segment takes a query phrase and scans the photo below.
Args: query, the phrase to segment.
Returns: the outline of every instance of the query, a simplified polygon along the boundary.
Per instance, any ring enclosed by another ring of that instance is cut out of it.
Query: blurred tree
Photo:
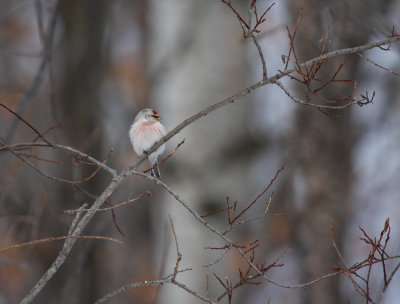
[[[246,85],[249,68],[246,57],[246,45],[241,39],[241,30],[232,13],[226,6],[210,1],[178,1],[173,0],[155,3],[150,7],[152,28],[150,39],[150,69],[157,77],[157,82],[153,83],[152,92],[153,99],[159,108],[168,129],[175,127],[179,122],[205,107],[238,91]],[[195,210],[202,214],[225,207],[225,196],[228,195],[242,203],[246,202],[251,188],[247,182],[248,168],[253,146],[248,137],[247,121],[251,106],[244,101],[207,116],[207,123],[196,124],[186,129],[172,141],[168,143],[169,151],[173,150],[179,141],[185,138],[185,143],[179,150],[174,158],[161,168],[162,178],[187,200]],[[205,269],[201,266],[210,262],[209,257],[202,246],[211,246],[215,241],[209,238],[209,234],[196,224],[194,219],[187,216],[187,211],[181,208],[168,194],[164,194],[162,200],[162,214],[158,208],[154,209],[155,229],[160,230],[160,222],[167,222],[167,213],[172,216],[183,256],[183,265],[192,265],[193,271],[181,274],[183,279],[194,289],[205,290]],[[159,303],[198,303],[198,300],[176,288],[164,287],[159,298]],[[175,263],[176,257],[175,247],[171,245],[168,257],[164,262],[167,267],[164,271],[170,271],[169,267]],[[244,1],[235,1],[236,8],[245,14],[248,4]],[[220,289],[219,283],[210,282],[210,290]],[[163,232],[160,236],[160,242],[166,236]],[[172,22],[166,23],[166,18]]]
[[[110,41],[106,39],[107,19],[111,6],[110,1],[67,1],[60,2],[60,14],[63,25],[63,35],[60,47],[58,74],[60,91],[57,95],[60,105],[61,117],[70,117],[71,123],[68,127],[68,138],[75,147],[87,145],[96,157],[101,157],[100,151],[102,135],[101,126],[101,113],[98,109],[99,105],[99,89],[105,77],[109,62],[109,55]]]
[[[305,107],[297,107],[293,131],[288,140],[282,140],[289,144],[288,168],[289,174],[285,174],[286,180],[282,180],[281,198],[286,197],[287,210],[291,210],[292,221],[282,223],[292,226],[289,243],[294,244],[300,255],[300,264],[301,282],[310,281],[328,272],[329,268],[340,263],[331,243],[330,222],[339,221],[336,231],[336,238],[340,248],[344,246],[344,233],[352,205],[351,188],[353,183],[351,155],[359,133],[352,119],[352,110],[341,114],[340,118],[331,117]],[[327,1],[303,0],[289,2],[289,9],[291,13],[291,20],[296,20],[302,7],[305,13],[315,12],[312,17],[306,15],[302,18],[296,35],[295,46],[301,61],[318,56],[322,47],[325,35],[329,31],[326,51],[365,44],[376,31],[390,33],[389,28],[375,22],[380,21],[390,1],[379,2],[369,1]],[[302,303],[335,303],[346,301],[339,289],[339,276],[334,279],[324,281],[306,290]],[[321,95],[328,100],[335,100],[353,94],[353,83],[336,83],[321,91]],[[338,75],[337,79],[352,79],[361,80],[359,71],[361,59],[353,55]],[[325,80],[330,79],[343,61],[343,57],[331,61],[318,73],[318,77]],[[311,93],[306,91],[303,85],[299,85],[296,95],[313,102],[320,102]],[[294,192],[294,178],[301,178],[302,194]],[[300,206],[293,204],[301,196]],[[293,193],[288,199],[287,193]]]
[[[100,94],[104,79],[109,68],[110,56],[109,50],[111,41],[107,35],[110,11],[112,7],[112,2],[105,0],[98,1],[60,0],[59,13],[62,32],[58,47],[54,50],[55,58],[55,102],[58,113],[57,121],[68,118],[70,122],[63,127],[64,134],[63,141],[84,151],[89,151],[95,157],[101,159],[106,156],[107,151],[103,151],[102,141],[105,137],[103,126],[102,108],[100,102]],[[48,301],[47,292],[53,292],[52,298],[56,298],[60,291],[70,296],[63,298],[63,303],[91,303],[101,295],[98,289],[98,268],[96,264],[95,254],[102,245],[98,243],[94,243],[89,246],[85,244],[80,245],[77,252],[67,263],[64,271],[59,274],[58,278],[59,286],[44,292],[41,296]],[[88,201],[87,197],[69,185],[60,184],[58,189],[62,195],[58,196],[57,204],[61,209],[76,208],[76,202]],[[80,180],[90,175],[93,171],[93,167],[75,164],[65,157],[65,162],[72,165],[60,167],[62,176],[71,176],[76,180]],[[85,186],[86,191],[96,194],[103,182],[100,176]],[[78,265],[79,271],[71,265]],[[97,227],[96,232],[102,229]]]

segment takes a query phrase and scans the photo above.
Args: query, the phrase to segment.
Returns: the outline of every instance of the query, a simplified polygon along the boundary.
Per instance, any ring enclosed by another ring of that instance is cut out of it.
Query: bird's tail
[[[151,176],[159,178],[161,177],[160,175],[160,171],[158,166],[157,166],[152,169],[151,170]]]
[[[148,159],[149,159],[149,163],[151,170],[151,176],[155,177],[160,178],[161,175],[160,174],[159,168],[158,166],[154,166],[158,163],[157,158],[156,156],[155,158],[153,154],[151,154]],[[152,168],[153,167],[155,168]]]

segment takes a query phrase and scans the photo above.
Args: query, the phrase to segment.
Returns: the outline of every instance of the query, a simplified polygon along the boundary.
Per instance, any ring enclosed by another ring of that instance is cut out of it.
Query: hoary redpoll
[[[164,126],[159,122],[160,118],[156,110],[147,108],[140,111],[135,118],[134,122],[131,126],[129,132],[129,136],[133,147],[137,155],[141,156],[145,153],[160,139],[166,134],[166,130]],[[155,176],[160,179],[160,174],[158,166],[153,167],[158,163],[158,157],[164,152],[165,148],[165,144],[163,144],[155,151],[148,156],[150,168],[155,167],[151,171],[151,176]]]

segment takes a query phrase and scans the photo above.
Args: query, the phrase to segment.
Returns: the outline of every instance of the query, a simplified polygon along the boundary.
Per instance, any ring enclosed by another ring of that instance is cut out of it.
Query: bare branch
[[[18,144],[9,145],[1,147],[0,148],[0,152],[3,151],[8,151],[22,148],[31,147],[48,147],[53,149],[57,149],[65,151],[73,155],[77,155],[99,167],[100,167],[109,173],[114,177],[118,174],[116,170],[111,168],[104,163],[92,157],[88,154],[82,152],[78,150],[68,146],[57,144],[35,143],[20,143]],[[114,151],[110,148],[110,152]]]
[[[172,280],[171,283],[178,286],[194,296],[199,299],[207,303],[213,304],[217,304],[215,302],[210,299],[198,294],[198,293],[188,287],[184,284],[175,280]]]
[[[302,100],[291,94],[291,93],[288,88],[287,88],[279,81],[275,81],[274,83],[279,86],[290,99],[296,103],[302,105],[306,106],[310,106],[319,110],[333,109],[334,110],[342,110],[347,109],[351,106],[355,105],[359,105],[357,101],[353,101],[348,103],[344,105],[337,106],[327,105],[321,105],[310,103],[306,101]]]
[[[130,289],[135,288],[149,286],[154,286],[163,285],[169,283],[171,283],[172,277],[173,276],[170,276],[160,280],[150,281],[145,281],[137,283],[133,283],[128,285],[126,285],[109,293],[95,302],[95,304],[99,304],[107,302],[109,299],[121,293]]]
[[[274,83],[278,80],[296,71],[296,68],[288,68],[266,79],[256,83],[229,97],[207,107],[197,113],[186,119],[169,132],[152,147],[148,152],[149,155],[186,127],[201,118],[216,110],[229,104],[233,103],[237,100],[268,84]],[[324,60],[348,54],[352,54],[396,42],[400,41],[400,36],[396,36],[388,39],[369,43],[364,45],[351,48],[346,48],[333,51],[317,57],[300,64],[301,69],[312,65],[318,60]],[[129,167],[132,169],[135,168],[146,159],[147,155],[144,155]]]
[[[74,229],[75,229],[79,219],[80,219],[80,213],[76,214],[69,228],[68,235],[71,235]],[[87,205],[89,204],[85,203],[78,209],[83,209],[87,207]]]
[[[201,223],[214,233],[224,240],[226,245],[220,249],[228,248],[229,246],[233,246],[239,253],[252,269],[256,272],[257,276],[262,278],[266,281],[270,283],[279,287],[286,288],[305,288],[314,284],[319,281],[327,279],[352,270],[354,266],[344,269],[340,269],[334,272],[326,274],[308,282],[300,284],[291,285],[279,283],[273,280],[269,277],[255,264],[251,260],[241,246],[236,245],[236,243],[231,240],[222,233],[205,221],[198,213],[191,209],[187,203],[183,199],[164,183],[158,179],[138,171],[133,171],[132,174],[144,177],[154,182],[162,187],[166,190],[185,208]],[[375,261],[372,263],[377,263],[382,261]],[[397,258],[399,257],[391,257],[391,259]],[[355,266],[359,266],[357,263]]]
[[[88,211],[83,217],[76,226],[72,233],[71,237],[66,238],[62,249],[59,254],[55,260],[45,273],[19,304],[24,304],[31,303],[37,295],[54,275],[58,270],[64,262],[68,256],[77,239],[73,237],[79,236],[88,223],[94,215],[96,211]],[[115,177],[100,196],[96,200],[92,205],[91,209],[98,209],[104,202],[127,176],[126,170],[124,170],[119,176]]]
[[[99,304],[107,302],[109,299],[121,293],[130,289],[148,286],[163,286],[161,285],[172,283],[176,285],[181,284],[181,283],[175,284],[177,283],[173,282],[174,278],[174,274],[171,274],[160,280],[148,281],[146,281],[125,285],[109,293],[95,302],[94,304]],[[177,272],[179,272],[179,273],[192,269],[185,269]],[[214,302],[209,302],[212,303]]]
[[[76,236],[80,235],[83,230],[95,214],[97,209],[103,204],[114,191],[128,176],[137,175],[147,178],[160,185],[165,189],[179,202],[200,222],[210,230],[219,236],[228,244],[235,245],[232,241],[206,222],[195,212],[173,191],[165,184],[159,180],[135,170],[147,157],[145,154],[136,160],[129,168],[125,169],[117,175],[115,170],[111,169],[105,169],[113,175],[113,179],[100,196],[95,200],[90,209],[95,209],[87,212],[79,222],[71,235]],[[251,93],[261,87],[274,82],[296,71],[296,69],[292,68],[281,72],[265,80],[258,82],[235,94],[227,98],[205,108],[201,111],[186,119],[169,132],[149,149],[148,154],[153,152],[183,129],[197,120],[222,107],[234,102],[238,99]],[[66,239],[62,249],[54,262],[42,277],[20,303],[30,303],[58,270],[64,262],[75,243],[76,239],[71,237]],[[396,36],[388,39],[371,43],[353,48],[342,49],[331,52],[303,63],[300,66],[304,68],[312,64],[317,60],[324,60],[342,55],[360,52],[369,49],[393,43],[399,41],[400,37]],[[234,246],[249,265],[267,281],[281,287],[290,288],[299,288],[308,286],[315,282],[338,274],[337,272],[321,277],[313,281],[304,284],[296,285],[284,285],[275,282],[268,277],[250,260],[239,246]],[[212,301],[202,297],[206,302],[213,303]],[[70,153],[77,153],[73,148]],[[102,166],[104,169],[109,167]],[[69,149],[64,147],[65,151]],[[179,285],[176,281],[174,284]]]
[[[9,151],[13,154],[23,162],[25,163],[41,175],[49,179],[59,182],[75,185],[85,183],[92,179],[99,171],[100,170],[100,166],[96,168],[92,174],[82,180],[77,180],[77,181],[60,178],[50,175],[46,173],[41,170],[36,166],[27,160],[22,156],[7,146],[5,146],[0,140],[0,144],[4,146],[2,147],[6,149]],[[111,150],[109,155],[103,162],[103,164],[107,161],[111,154],[112,150]]]

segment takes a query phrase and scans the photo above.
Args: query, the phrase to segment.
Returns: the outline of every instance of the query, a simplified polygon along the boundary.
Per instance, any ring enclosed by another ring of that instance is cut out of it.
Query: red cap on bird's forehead
[[[155,115],[159,115],[158,114],[156,110],[152,110],[152,111]]]

